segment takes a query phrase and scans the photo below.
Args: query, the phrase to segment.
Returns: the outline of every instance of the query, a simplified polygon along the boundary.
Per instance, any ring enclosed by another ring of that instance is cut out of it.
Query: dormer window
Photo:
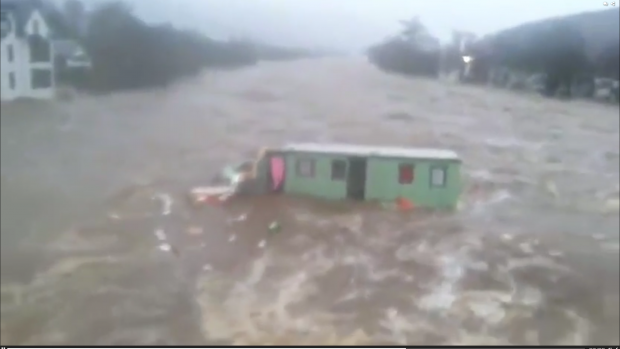
[[[37,20],[33,20],[32,29],[33,29],[33,33],[34,35],[38,35],[39,33],[39,22]]]

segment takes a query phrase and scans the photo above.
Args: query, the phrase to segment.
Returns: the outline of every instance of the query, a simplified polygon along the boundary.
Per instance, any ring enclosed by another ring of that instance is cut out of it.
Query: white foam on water
[[[155,237],[160,241],[165,241],[167,240],[167,236],[164,230],[159,228],[154,231],[154,233]]]
[[[171,212],[173,201],[170,195],[165,193],[158,193],[153,196],[153,199],[158,200],[161,204],[161,214],[165,216],[170,214]]]
[[[443,256],[439,258],[441,278],[439,284],[432,288],[430,292],[420,298],[418,305],[421,309],[428,310],[446,310],[451,308],[457,298],[456,292],[458,292],[457,285],[460,280],[463,276],[465,272],[458,258],[451,256]]]

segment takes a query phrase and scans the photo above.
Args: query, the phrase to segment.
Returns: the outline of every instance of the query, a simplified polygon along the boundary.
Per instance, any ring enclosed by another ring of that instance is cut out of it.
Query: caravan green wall
[[[403,197],[412,201],[416,207],[449,208],[456,205],[460,192],[460,162],[454,161],[438,160],[416,159],[374,158],[369,158],[367,168],[366,200],[391,201],[399,197]],[[442,166],[446,168],[446,185],[442,187],[431,187],[430,175],[432,166]],[[399,176],[399,167],[400,163],[413,164],[415,174],[413,184],[400,184],[398,180]]]
[[[331,162],[338,159],[347,161],[347,157],[343,156],[319,154],[299,153],[288,153],[286,156],[286,169],[285,192],[293,194],[309,195],[329,199],[345,199],[347,195],[347,183],[345,180],[341,181],[335,181],[331,180]],[[296,165],[297,160],[305,157],[310,158],[315,160],[315,175],[311,178],[301,177],[297,176]]]
[[[460,180],[460,162],[452,160],[441,160],[384,158],[368,157],[367,163],[366,186],[366,200],[392,201],[399,197],[404,197],[410,200],[418,207],[441,208],[451,208],[457,204],[461,189]],[[306,195],[329,199],[347,199],[347,181],[331,181],[331,164],[333,160],[343,160],[348,163],[348,157],[344,155],[297,153],[287,153],[285,157],[286,161],[286,170],[285,193]],[[315,174],[313,178],[297,177],[296,164],[297,160],[306,157],[315,159]],[[431,187],[430,174],[432,166],[441,166],[446,168],[446,185],[442,187]],[[400,184],[398,180],[399,176],[399,167],[401,163],[413,164],[415,175],[413,183],[409,184]]]

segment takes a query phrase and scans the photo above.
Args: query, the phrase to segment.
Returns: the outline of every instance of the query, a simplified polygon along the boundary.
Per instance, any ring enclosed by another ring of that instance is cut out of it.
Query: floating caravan
[[[333,144],[307,143],[309,144],[291,144],[278,148],[267,148],[260,151],[257,159],[230,166],[223,170],[220,177],[225,180],[231,190],[220,190],[228,193],[233,191],[237,194],[263,194],[276,193],[309,196],[331,200],[379,201],[383,202],[406,199],[416,207],[437,208],[456,208],[461,189],[460,176],[461,161],[456,153],[450,150]]]

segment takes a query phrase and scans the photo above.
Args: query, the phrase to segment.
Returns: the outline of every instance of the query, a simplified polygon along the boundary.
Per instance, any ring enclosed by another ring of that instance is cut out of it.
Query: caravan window
[[[342,160],[333,160],[331,164],[331,179],[335,181],[342,181],[346,179],[347,173],[347,165],[346,161]]]
[[[415,175],[414,169],[414,165],[410,164],[404,164],[404,163],[399,165],[399,184],[409,184],[413,183]]]
[[[311,158],[301,158],[297,160],[296,165],[296,171],[298,176],[301,177],[311,178],[314,177],[315,173],[315,160]]]
[[[445,167],[431,167],[430,172],[431,187],[444,187],[446,184],[446,172],[447,172]]]

